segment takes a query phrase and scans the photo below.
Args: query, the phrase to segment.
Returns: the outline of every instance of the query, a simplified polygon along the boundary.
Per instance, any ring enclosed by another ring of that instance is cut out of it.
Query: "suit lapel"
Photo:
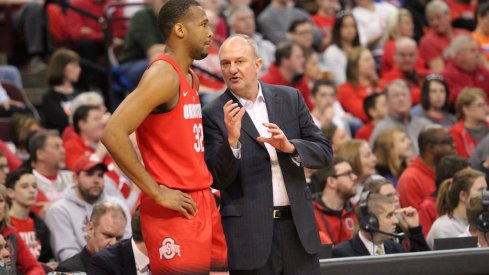
[[[262,89],[263,94],[265,99],[265,103],[267,107],[267,111],[269,119],[269,122],[279,125],[281,121],[283,108],[283,104],[281,104],[281,97],[278,96],[278,91],[270,89],[270,87],[261,83]]]
[[[263,143],[257,142],[256,138],[260,136],[250,116],[249,116],[247,112],[242,118],[242,122],[241,129],[257,143],[266,150],[266,148]],[[240,107],[244,107],[236,97],[231,93],[229,89],[227,89],[226,92],[228,99],[225,100],[224,103],[231,99],[234,101],[232,102],[238,103]]]
[[[359,256],[363,255],[368,256],[366,255],[370,255],[370,253],[358,235],[360,233],[357,233],[352,239],[352,245],[355,252],[356,252],[355,255],[359,255]]]

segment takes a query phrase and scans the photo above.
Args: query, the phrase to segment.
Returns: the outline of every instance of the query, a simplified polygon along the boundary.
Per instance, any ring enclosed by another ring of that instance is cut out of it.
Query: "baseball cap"
[[[107,167],[103,162],[94,160],[94,159],[87,155],[86,155],[79,158],[74,165],[74,167],[73,172],[77,173],[77,174],[82,171],[89,171],[98,168],[105,172],[109,171]]]

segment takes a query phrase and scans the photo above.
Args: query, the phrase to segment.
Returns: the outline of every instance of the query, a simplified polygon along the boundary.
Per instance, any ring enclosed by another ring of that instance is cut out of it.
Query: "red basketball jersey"
[[[212,183],[212,177],[204,160],[204,150],[202,116],[200,101],[195,81],[192,74],[193,84],[192,88],[186,78],[174,60],[169,55],[161,55],[150,64],[150,66],[157,61],[164,61],[170,63],[179,75],[180,81],[179,99],[175,108],[168,112],[160,114],[149,114],[135,132],[139,148],[146,169],[157,182],[171,188],[183,190],[196,190],[209,188]]]

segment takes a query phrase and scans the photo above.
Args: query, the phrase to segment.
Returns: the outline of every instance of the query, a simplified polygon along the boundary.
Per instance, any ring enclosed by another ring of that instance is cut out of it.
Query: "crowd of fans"
[[[225,90],[218,57],[219,46],[231,33],[247,34],[256,41],[263,66],[259,74],[262,82],[294,87],[300,91],[315,123],[331,144],[335,157],[329,166],[316,171],[307,170],[305,174],[314,192],[313,203],[321,241],[338,247],[334,256],[349,256],[345,249],[357,239],[367,242],[355,233],[363,218],[360,208],[362,191],[368,190],[372,195],[364,200],[381,205],[391,201],[400,214],[393,218],[398,232],[405,232],[405,240],[393,245],[391,252],[430,250],[438,237],[479,236],[479,246],[487,246],[487,240],[477,228],[475,218],[482,208],[481,191],[486,190],[489,171],[489,1],[443,0],[329,0],[301,1],[315,4],[316,10],[304,10],[291,0],[200,0],[207,13],[214,34],[208,57],[193,64],[200,81],[200,93],[204,104]],[[137,206],[140,192],[118,168],[100,139],[110,114],[101,94],[110,84],[97,67],[118,68],[133,89],[146,68],[165,46],[156,24],[158,12],[166,0],[145,0],[145,5],[106,9],[109,4],[130,1],[102,0],[65,0],[69,5],[45,4],[40,1],[29,2],[18,8],[12,16],[14,32],[25,37],[29,61],[27,66],[0,65],[0,81],[23,88],[19,70],[47,70],[48,88],[38,109],[41,119],[37,119],[23,102],[12,99],[4,88],[0,85],[0,116],[11,120],[10,140],[0,140],[0,237],[0,267],[20,271],[24,274],[44,274],[48,271],[88,271],[91,257],[108,246],[131,236],[131,217]],[[77,9],[95,16],[125,16],[130,19],[109,21],[111,33],[107,34],[99,23]],[[117,62],[107,60],[105,52],[118,47]],[[135,240],[139,247],[144,246],[139,231]],[[48,29],[42,29],[42,18],[49,19]],[[148,267],[140,264],[137,270],[146,272]],[[101,268],[96,261],[91,268]],[[386,249],[391,245],[383,240]]]

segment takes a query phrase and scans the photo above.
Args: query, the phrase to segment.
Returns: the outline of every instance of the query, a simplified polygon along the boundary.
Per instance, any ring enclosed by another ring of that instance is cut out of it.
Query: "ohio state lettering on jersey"
[[[31,231],[27,232],[19,232],[20,235],[25,243],[29,249],[32,255],[37,259],[39,258],[41,250],[41,245],[39,241],[36,236],[35,232],[34,231]]]

